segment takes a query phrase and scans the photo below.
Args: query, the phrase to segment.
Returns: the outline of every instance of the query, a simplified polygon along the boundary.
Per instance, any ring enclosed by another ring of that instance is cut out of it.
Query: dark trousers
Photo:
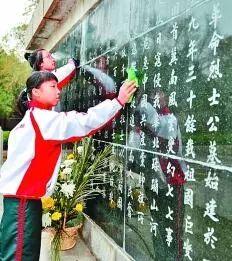
[[[24,199],[5,197],[3,202],[4,204],[4,210],[1,222],[0,229],[0,261],[38,261],[40,254],[41,237],[42,219],[42,209],[41,200]]]

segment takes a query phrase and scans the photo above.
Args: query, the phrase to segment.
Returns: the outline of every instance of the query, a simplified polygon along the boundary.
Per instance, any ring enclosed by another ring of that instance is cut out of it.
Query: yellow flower
[[[67,155],[67,159],[70,160],[70,159],[74,159],[74,155],[75,154],[71,153]]]
[[[82,203],[77,203],[76,207],[75,208],[76,211],[79,212],[83,212],[83,209],[84,207]]]
[[[54,212],[51,217],[52,220],[57,221],[61,218],[62,214],[59,212]]]
[[[62,180],[66,179],[66,174],[65,174],[61,171],[59,174],[59,178]]]
[[[54,203],[55,205],[54,199],[50,197],[44,197],[41,199],[42,203],[42,208],[45,209],[50,209],[54,208]]]
[[[109,205],[110,208],[115,209],[117,204],[116,203],[114,200],[110,200]]]

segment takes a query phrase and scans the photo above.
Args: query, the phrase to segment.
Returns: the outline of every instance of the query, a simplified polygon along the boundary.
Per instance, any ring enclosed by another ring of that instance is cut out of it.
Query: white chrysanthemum
[[[79,155],[80,154],[83,152],[83,146],[78,146],[77,150]]]
[[[62,172],[63,172],[63,174],[67,175],[71,174],[72,170],[72,168],[67,167],[65,168],[64,168]]]
[[[61,185],[61,191],[67,198],[72,197],[75,190],[75,185],[73,183],[67,184],[69,183],[65,183]]]
[[[52,221],[50,216],[52,215],[49,213],[45,213],[47,214],[43,214],[42,217],[42,226],[46,228],[46,227],[50,227],[51,225],[51,221]]]
[[[66,168],[72,166],[73,163],[77,161],[73,159],[68,159],[64,161],[63,164]]]

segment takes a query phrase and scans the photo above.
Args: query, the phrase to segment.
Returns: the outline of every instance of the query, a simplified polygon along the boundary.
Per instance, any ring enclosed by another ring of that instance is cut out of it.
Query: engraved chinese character
[[[187,215],[186,219],[185,220],[185,232],[188,233],[193,234],[192,227],[193,229],[193,222],[191,220],[191,216]]]
[[[140,146],[146,146],[145,141],[145,134],[142,130],[141,132],[141,137],[140,142]]]
[[[146,70],[148,70],[148,67],[149,63],[147,59],[147,56],[145,56],[144,59],[143,69]]]
[[[158,172],[160,169],[159,161],[157,157],[153,158],[152,159],[152,167],[151,167],[154,171]]]
[[[125,116],[122,114],[120,118],[120,122],[121,124],[125,123]]]
[[[117,188],[120,193],[124,192],[123,191],[123,181],[121,180],[119,180],[118,187],[119,188]]]
[[[188,67],[189,71],[188,77],[189,75],[189,77],[186,81],[187,83],[192,81],[196,79],[196,76],[194,74],[194,67],[196,66],[192,65]]]
[[[113,74],[115,78],[117,75],[117,67],[116,65],[113,69]]]
[[[209,82],[211,79],[215,79],[223,77],[222,76],[222,72],[221,74],[219,69],[220,65],[220,61],[219,57],[216,61],[214,60],[211,62],[209,75],[207,79]]]
[[[138,200],[139,204],[145,205],[144,204],[144,193],[140,191],[138,196]]]
[[[189,102],[190,110],[192,107],[192,103],[193,99],[197,98],[196,97],[195,93],[194,95],[193,92],[194,91],[190,90],[190,96],[187,98],[187,102]]]
[[[138,214],[138,222],[140,222],[143,226],[144,218],[144,213],[142,212],[137,212]]]
[[[221,163],[221,160],[218,159],[217,155],[216,142],[214,141],[210,141],[209,150],[209,155],[207,157],[207,162],[214,164],[217,163]]]
[[[216,201],[213,199],[212,199],[207,203],[206,204],[206,209],[204,213],[204,217],[208,216],[212,220],[215,222],[219,222],[219,219],[214,215],[216,215],[215,210],[217,206]]]
[[[194,176],[194,172],[195,172],[194,168],[190,168],[189,164],[188,166],[187,164],[187,170],[185,174],[186,181],[196,181]]]
[[[190,255],[191,252],[193,252],[192,248],[192,244],[190,244],[188,237],[185,242],[184,240],[184,244],[183,248],[185,251],[185,255],[184,256],[188,258],[190,260],[192,260],[192,257]]]
[[[161,86],[160,82],[161,80],[160,73],[158,73],[154,75],[154,79],[153,80],[154,84],[154,88],[160,88]]]
[[[177,28],[178,30],[178,26],[176,22],[173,24],[173,27],[171,32],[170,32],[172,35],[173,40],[177,40],[178,33]]]
[[[177,61],[178,61],[176,47],[174,47],[173,49],[172,47],[171,56],[171,61],[169,63],[170,66],[172,66],[174,62],[175,65]]]
[[[134,57],[137,53],[137,47],[135,41],[132,45],[132,49],[131,53]]]
[[[136,126],[135,125],[135,123],[134,114],[130,115],[129,125],[132,127]]]
[[[174,197],[173,193],[172,195],[173,188],[169,183],[168,185],[168,193],[167,191],[166,196],[169,196]]]
[[[142,151],[140,155],[140,167],[145,167],[145,163],[144,165],[146,157],[146,156],[144,152]]]
[[[177,108],[176,96],[176,92],[175,91],[171,93],[169,97],[169,106],[176,106]]]
[[[156,202],[154,198],[151,205],[150,204],[150,209],[153,210],[158,211],[158,205],[157,207]]]
[[[125,47],[124,47],[121,52],[121,56],[122,58],[126,57],[126,52]]]
[[[135,100],[133,99],[130,105],[130,108],[136,108],[135,104]]]
[[[172,68],[171,79],[170,77],[169,85],[176,85],[177,83],[178,78],[175,74],[175,70],[173,69]]]
[[[123,130],[121,130],[121,132],[119,136],[120,137],[120,141],[123,141],[124,139],[125,133],[124,135]]]
[[[189,188],[186,188],[185,192],[184,193],[184,204],[187,205],[189,205],[192,209],[193,207],[193,190]]]
[[[211,248],[214,249],[215,249],[215,244],[214,244],[217,239],[214,235],[214,228],[209,228],[209,227],[206,229],[209,231],[204,234],[204,241],[207,245],[210,244]]]
[[[166,235],[166,240],[168,247],[170,247],[172,240],[173,242],[173,237],[172,236],[173,230],[169,227],[170,228],[166,228],[167,236]]]
[[[218,32],[214,31],[214,33],[210,42],[208,46],[209,48],[213,50],[214,56],[216,55],[218,46],[219,46],[220,40],[223,39],[223,36],[222,36],[216,33]]]
[[[145,73],[142,81],[144,89],[145,91],[146,87],[146,84],[148,80],[148,77],[146,73]]]
[[[160,45],[162,41],[162,36],[161,32],[159,32],[157,38],[156,39],[156,43]]]
[[[143,94],[141,100],[141,108],[147,108],[147,104],[148,104],[147,100],[148,96],[147,94]]]
[[[118,207],[121,211],[122,209],[122,197],[119,197],[117,201],[117,209]]]
[[[206,179],[205,177],[205,187],[209,187],[211,189],[218,191],[218,185],[219,179],[215,172],[214,173],[212,176],[211,169],[209,172],[208,170],[208,175]]]
[[[158,223],[154,222],[153,218],[151,218],[150,226],[151,226],[150,228],[150,232],[153,233],[153,234],[156,238],[157,234],[157,229]]]
[[[133,162],[132,163],[134,162],[134,157],[133,152],[134,151],[130,150],[129,159],[128,158],[129,162]]]
[[[213,89],[213,95],[209,98],[208,99],[210,102],[210,106],[216,105],[219,104],[219,101],[215,99],[220,98],[220,93],[217,93],[217,91],[214,87]]]
[[[161,54],[159,51],[155,56],[155,62],[154,66],[156,67],[160,67],[162,65],[161,60]]]
[[[132,216],[132,214],[133,210],[130,202],[128,202],[127,211],[127,215],[130,219]]]
[[[175,144],[175,141],[173,137],[170,137],[168,141],[168,148],[167,153],[171,153],[175,154],[175,150],[174,152],[173,148]]]
[[[190,32],[192,29],[195,30],[199,28],[199,23],[197,23],[195,18],[194,18],[192,15],[191,20],[189,24],[188,32]]]
[[[192,133],[196,131],[196,127],[195,126],[196,120],[194,119],[194,115],[188,115],[187,119],[184,125],[186,126],[186,132],[188,133]]]
[[[113,201],[113,192],[111,191],[109,195],[109,200],[112,201]]]
[[[168,161],[167,170],[167,174],[171,174],[172,177],[174,177],[175,170],[175,166],[174,166],[169,162]]]
[[[151,186],[150,190],[154,192],[158,195],[158,180],[156,179],[152,179]]]
[[[142,189],[144,186],[145,180],[144,173],[142,172],[140,172],[139,179],[139,184]]]
[[[154,129],[156,130],[160,124],[160,121],[158,117],[155,117],[153,123],[152,122],[152,127],[156,128]]]
[[[141,126],[145,125],[143,124],[146,123],[147,119],[146,118],[146,114],[142,114],[141,117],[142,115],[140,123]]]
[[[187,53],[187,58],[190,57],[191,59],[192,62],[194,57],[194,56],[197,51],[198,51],[196,47],[196,41],[195,40],[191,40],[189,46],[188,55]]]
[[[126,67],[125,69],[125,65],[123,63],[121,71],[124,78]]]
[[[217,131],[218,129],[216,125],[214,124],[219,122],[219,117],[217,116],[212,116],[214,117],[211,116],[208,121],[207,124],[207,126],[210,126],[209,129],[210,132]]]
[[[131,63],[131,68],[133,68],[136,72],[137,63],[138,62],[134,61],[132,62]]]
[[[157,149],[159,148],[159,141],[158,137],[154,137],[153,141],[153,145],[152,148]]]
[[[127,197],[133,199],[132,189],[131,184],[128,188],[128,192]]]
[[[150,46],[150,42],[148,37],[147,36],[144,38],[143,45],[143,51],[147,50],[150,48],[149,44]]]
[[[168,213],[165,217],[168,219],[173,220],[173,217],[171,215],[175,212],[172,210],[171,209],[168,205]]]
[[[215,4],[214,3],[213,10],[211,17],[212,19],[209,24],[209,25],[213,25],[214,29],[218,28],[217,27],[217,24],[219,20],[222,17],[220,11],[220,7],[219,3]]]

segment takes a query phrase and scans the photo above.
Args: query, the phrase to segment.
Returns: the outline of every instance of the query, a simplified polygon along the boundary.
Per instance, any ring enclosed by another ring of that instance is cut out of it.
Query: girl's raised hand
[[[137,89],[135,81],[125,81],[125,82],[120,88],[118,98],[119,102],[123,105],[128,102],[131,96]]]

